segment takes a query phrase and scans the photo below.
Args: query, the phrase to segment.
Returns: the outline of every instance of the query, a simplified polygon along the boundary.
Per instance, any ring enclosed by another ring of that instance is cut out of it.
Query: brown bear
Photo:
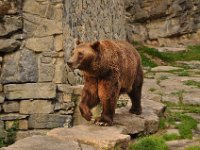
[[[84,87],[82,93],[81,101],[79,106],[81,114],[86,120],[90,121],[92,117],[91,109],[101,102],[103,111],[102,112],[101,117],[95,120],[95,124],[102,126],[109,126],[113,124],[113,116],[114,118],[116,104],[120,94],[123,93],[127,93],[132,101],[132,106],[130,109],[130,113],[133,113],[139,115],[142,113],[141,100],[141,93],[143,81],[143,72],[141,64],[141,59],[139,54],[133,46],[127,42],[123,41],[105,40],[104,40],[91,43],[87,42],[77,42],[77,47],[72,51],[72,55],[67,63],[70,67],[75,69],[79,69],[83,72],[84,82]]]

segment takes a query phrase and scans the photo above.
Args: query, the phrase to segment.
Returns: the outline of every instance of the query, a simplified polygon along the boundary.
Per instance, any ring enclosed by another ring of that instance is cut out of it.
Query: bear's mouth
[[[80,65],[78,64],[71,64],[73,65],[68,65],[73,72],[75,69],[79,69]]]

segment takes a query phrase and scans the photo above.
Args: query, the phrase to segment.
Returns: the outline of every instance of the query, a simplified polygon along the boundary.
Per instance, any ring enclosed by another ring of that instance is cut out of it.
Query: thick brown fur
[[[127,93],[131,99],[132,105],[130,112],[138,115],[142,113],[141,100],[141,93],[143,81],[143,73],[141,63],[140,55],[132,45],[127,42],[123,41],[105,40],[97,41],[93,43],[83,43],[79,42],[79,44],[74,50],[71,58],[69,59],[68,64],[70,67],[75,68],[82,70],[84,76],[85,82],[82,94],[82,98],[79,106],[81,114],[86,120],[90,121],[92,117],[91,109],[101,102],[103,109],[102,113],[100,118],[96,119],[95,123],[99,125],[112,125],[115,112],[116,103],[118,98],[121,93]]]

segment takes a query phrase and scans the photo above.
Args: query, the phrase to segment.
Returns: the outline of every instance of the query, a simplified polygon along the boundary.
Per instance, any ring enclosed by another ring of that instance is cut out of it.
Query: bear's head
[[[75,69],[86,70],[90,68],[95,61],[95,60],[97,57],[98,53],[100,49],[100,43],[101,42],[97,41],[93,43],[86,43],[78,41],[77,42],[77,47],[72,51],[72,55],[69,59],[67,63],[70,68]]]

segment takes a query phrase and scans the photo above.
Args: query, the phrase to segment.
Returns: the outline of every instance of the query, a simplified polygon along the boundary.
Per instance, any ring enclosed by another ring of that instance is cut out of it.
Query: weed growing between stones
[[[142,53],[140,53],[142,60],[142,64],[144,67],[148,67],[152,68],[158,66],[158,65],[144,54]]]
[[[128,99],[127,101],[123,100],[118,100],[117,103],[117,108],[119,108],[127,106],[128,102]]]
[[[192,137],[192,130],[195,129],[196,129],[197,125],[197,121],[195,120],[191,117],[186,115],[181,114],[177,115],[180,117],[181,124],[177,125],[178,130],[179,128],[180,137],[184,139],[187,138],[187,139],[191,139]]]
[[[176,74],[179,76],[190,76],[189,72],[187,70],[183,70],[179,72]]]
[[[11,128],[7,129],[6,132],[6,136],[4,137],[0,137],[0,147],[2,147],[10,145],[14,143],[16,139],[16,134],[18,130],[19,126],[19,122],[18,121],[14,121],[14,122]]]
[[[159,80],[165,80],[169,78],[168,76],[164,75],[163,75],[159,77]]]
[[[181,138],[178,134],[174,133],[170,133],[172,134],[165,134],[161,137],[166,141],[169,141],[181,139]]]
[[[176,103],[168,102],[163,102],[167,107],[173,109],[182,110],[182,113],[200,113],[200,107],[197,105],[190,105],[186,104],[188,105],[182,103],[174,104]]]
[[[167,102],[168,110],[166,116],[166,118],[161,118],[159,124],[159,128],[162,129],[173,127],[177,128],[179,132],[180,136],[170,135],[164,135],[163,138],[166,139],[176,138],[181,139],[191,139],[192,137],[192,130],[196,129],[197,127],[197,121],[190,116],[189,116],[183,113],[190,111],[191,113],[191,109],[193,113],[194,110],[192,110],[193,108],[197,109],[194,111],[196,112],[200,111],[200,108],[196,106],[192,106],[186,105],[179,103],[181,104],[174,104]],[[187,111],[183,112],[174,112],[169,110],[173,110],[174,108],[177,109],[183,110],[185,109]],[[179,124],[176,124],[176,122],[179,122]]]
[[[190,86],[194,86],[198,88],[200,88],[200,82],[199,82],[192,80],[187,80],[189,81],[185,81],[184,84]]]
[[[170,93],[177,96],[178,96],[179,100],[179,103],[182,104],[183,102],[183,95],[185,91],[184,90],[180,90],[178,91]]]
[[[149,91],[152,92],[156,91],[156,89],[154,88],[150,88]]]
[[[5,144],[4,139],[5,138],[0,138],[0,148],[5,146],[4,142]]]

